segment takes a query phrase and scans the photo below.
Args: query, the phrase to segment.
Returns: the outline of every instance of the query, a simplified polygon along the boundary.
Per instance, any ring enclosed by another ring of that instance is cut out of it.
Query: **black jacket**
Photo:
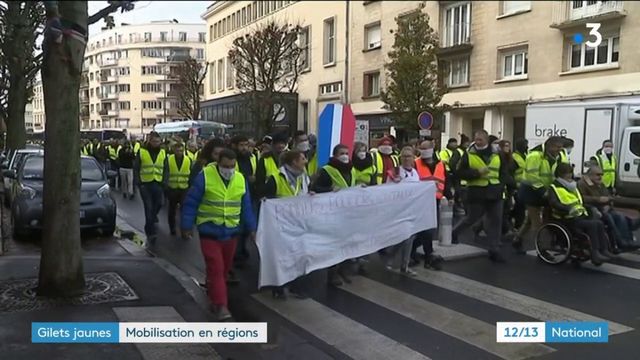
[[[503,199],[503,193],[508,176],[507,171],[507,165],[502,160],[499,172],[500,183],[495,185],[491,184],[485,187],[468,186],[467,195],[467,199],[468,203],[500,200]],[[460,160],[456,174],[458,178],[465,180],[474,180],[480,178],[481,176],[478,170],[470,168],[469,163],[469,153],[475,153],[481,156],[487,164],[492,154],[491,146],[484,150],[477,150],[473,144]]]
[[[327,172],[324,168],[320,168],[317,172],[318,176],[314,183],[311,189],[317,193],[325,193],[333,191],[333,182],[331,178]],[[351,174],[352,164],[344,164],[333,158],[331,158],[328,164],[339,170],[339,171],[345,180],[347,184],[351,184]]]

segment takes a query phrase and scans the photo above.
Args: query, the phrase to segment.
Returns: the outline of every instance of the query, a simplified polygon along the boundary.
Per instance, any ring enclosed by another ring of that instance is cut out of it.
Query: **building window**
[[[254,18],[254,14],[253,12],[255,4],[255,1],[253,4],[249,4],[246,8],[247,8],[247,23],[251,23],[252,22]]]
[[[196,49],[196,59],[201,60],[205,59],[204,58],[204,49]]]
[[[152,34],[149,32],[145,32],[144,35],[144,41],[147,42],[151,42],[152,38]]]
[[[93,97],[94,95],[94,90],[92,87],[90,90],[90,97]]]
[[[160,41],[163,42],[167,42],[167,32],[160,32]]]
[[[179,32],[179,41],[182,42],[186,42],[187,40],[187,33],[185,32]]]
[[[118,91],[121,92],[126,93],[130,92],[130,84],[118,84]]]
[[[211,62],[209,65],[209,85],[210,93],[212,94],[216,92],[215,73],[215,62]]]
[[[142,121],[142,125],[145,127],[151,127],[157,124],[157,119],[155,118],[143,118]]]
[[[332,83],[320,85],[320,95],[329,95],[338,94],[342,92],[342,82],[336,82]]]
[[[226,83],[228,88],[232,90],[234,82],[233,79],[234,71],[233,67],[231,63],[231,59],[227,56],[226,63]]]
[[[226,19],[227,20],[226,23],[227,23],[225,27],[225,34],[231,32],[232,27],[233,23],[232,20],[232,16],[230,15],[228,15]]]
[[[142,101],[142,108],[146,110],[158,110],[162,109],[162,102],[160,101]]]
[[[204,32],[199,32],[198,35],[198,39],[199,39],[198,41],[202,43],[206,43],[205,42],[206,33]]]
[[[301,109],[303,125],[303,130],[306,134],[307,133],[309,128],[309,102],[301,102]]]
[[[502,79],[517,78],[522,78],[527,76],[528,70],[528,54],[527,49],[520,49],[518,50],[511,50],[507,52],[506,51],[501,54],[502,75]]]
[[[570,43],[569,48],[569,61],[570,69],[586,68],[594,66],[599,66],[611,64],[617,64],[619,57],[619,35],[608,37],[603,36],[601,43],[598,47],[594,48],[586,46],[586,42],[582,42],[581,44]]]
[[[151,92],[155,93],[159,93],[163,92],[163,88],[161,83],[142,83],[141,86],[141,91],[144,93]]]
[[[126,118],[120,118],[116,120],[116,126],[120,128],[128,128],[130,119]]]
[[[120,34],[118,35],[117,36],[117,43],[120,44],[122,43],[122,35]]]
[[[311,50],[310,46],[311,40],[310,35],[311,37],[311,30],[310,25],[301,29],[299,37],[299,45],[302,50],[301,57],[300,55],[301,66],[302,70],[310,70],[311,66]]]
[[[335,22],[335,17],[324,20],[324,44],[323,65],[331,65],[335,64],[336,58],[336,40],[335,33],[336,35]]]
[[[470,41],[470,30],[471,8],[471,2],[467,2],[462,4],[454,4],[445,9],[444,16],[443,43],[443,47],[449,47],[457,45],[469,43]]]
[[[242,9],[241,22],[241,26],[245,26],[247,21],[246,14],[247,16],[247,11],[246,7]]]
[[[367,73],[364,74],[363,85],[363,93],[364,97],[376,97],[380,95],[380,73],[378,70],[377,72]]]
[[[447,72],[446,71],[447,77],[446,81],[448,86],[452,87],[461,86],[465,86],[469,84],[469,57],[462,57],[458,58],[452,59],[446,62]]]
[[[217,86],[219,91],[224,91],[224,75],[225,77],[224,71],[225,67],[224,66],[224,59],[219,59],[218,62],[217,76],[218,86]]]
[[[381,31],[380,22],[379,22],[365,26],[365,41],[366,41],[364,49],[366,50],[377,49],[381,47]]]
[[[531,9],[531,1],[501,1],[501,15],[515,14],[515,13],[527,11]]]
[[[154,66],[142,66],[141,71],[142,75],[161,75],[163,74],[161,66],[156,65]]]
[[[119,110],[130,110],[130,102],[128,101],[123,101],[119,102]]]
[[[92,73],[89,74],[90,81],[93,81],[94,79],[94,74]]]
[[[254,0],[252,7],[252,20],[256,20],[258,17],[258,3],[255,1]]]
[[[217,38],[217,23],[213,25],[210,25],[209,28],[209,41],[211,42],[215,39]]]
[[[94,104],[92,104],[90,105],[91,113],[95,113],[95,108]]]

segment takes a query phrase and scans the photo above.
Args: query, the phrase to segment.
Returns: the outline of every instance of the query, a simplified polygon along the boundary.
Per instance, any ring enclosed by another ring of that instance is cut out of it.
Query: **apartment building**
[[[636,61],[640,52],[635,40],[640,36],[640,2],[628,1],[428,1],[424,10],[429,16],[431,26],[438,31],[441,43],[440,63],[446,74],[443,79],[450,89],[441,102],[452,107],[443,119],[442,138],[457,137],[463,133],[469,135],[476,129],[483,128],[501,138],[512,139],[524,136],[527,104],[534,102],[597,97],[626,96],[640,89],[640,62]],[[211,62],[203,106],[228,102],[238,93],[233,87],[233,72],[225,58],[233,39],[251,30],[254,25],[271,19],[300,23],[305,29],[299,43],[309,64],[308,69],[300,78],[297,102],[297,128],[315,132],[319,113],[327,102],[350,102],[357,119],[368,120],[373,137],[388,131],[393,125],[392,115],[385,109],[379,95],[385,83],[384,63],[393,44],[392,30],[396,28],[396,18],[415,10],[421,2],[413,1],[318,1],[215,1],[202,16],[207,22],[207,60]],[[590,39],[586,23],[599,23],[603,40],[598,48],[588,48],[584,42],[576,43],[576,34],[582,34],[585,41]],[[228,112],[218,110],[204,115],[212,120],[224,121]],[[326,60],[334,54],[335,62]]]
[[[171,21],[158,21],[145,24],[130,25],[126,24],[103,31],[88,40],[80,91],[80,119],[81,129],[117,128],[126,129],[132,134],[148,133],[156,123],[175,121],[182,118],[178,113],[179,104],[178,97],[179,92],[177,70],[180,63],[190,56],[203,61],[206,32],[205,24],[183,24]]]
[[[27,132],[33,132],[34,130],[34,123],[33,106],[31,103],[27,103],[25,107],[24,118],[25,124],[25,128]]]
[[[45,112],[44,101],[43,88],[41,79],[38,77],[34,84],[34,92],[32,102],[31,101],[33,112],[33,131],[43,131],[46,120],[46,116]]]

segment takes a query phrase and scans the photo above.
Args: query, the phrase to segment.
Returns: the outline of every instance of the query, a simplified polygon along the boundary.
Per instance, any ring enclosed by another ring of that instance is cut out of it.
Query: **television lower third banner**
[[[496,341],[499,343],[608,343],[608,323],[604,322],[498,322],[496,325]]]
[[[267,323],[194,323],[176,322],[144,323],[90,322],[33,322],[32,327],[32,343],[267,343]]]

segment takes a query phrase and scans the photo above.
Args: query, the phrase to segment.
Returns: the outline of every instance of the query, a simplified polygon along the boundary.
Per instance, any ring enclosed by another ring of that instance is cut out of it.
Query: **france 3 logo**
[[[588,35],[595,37],[595,41],[586,41],[586,47],[596,48],[601,44],[602,40],[602,36],[599,30],[602,24],[598,23],[586,23],[586,28],[591,29]],[[577,44],[581,44],[585,39],[582,33],[576,33],[573,37],[574,42]]]

